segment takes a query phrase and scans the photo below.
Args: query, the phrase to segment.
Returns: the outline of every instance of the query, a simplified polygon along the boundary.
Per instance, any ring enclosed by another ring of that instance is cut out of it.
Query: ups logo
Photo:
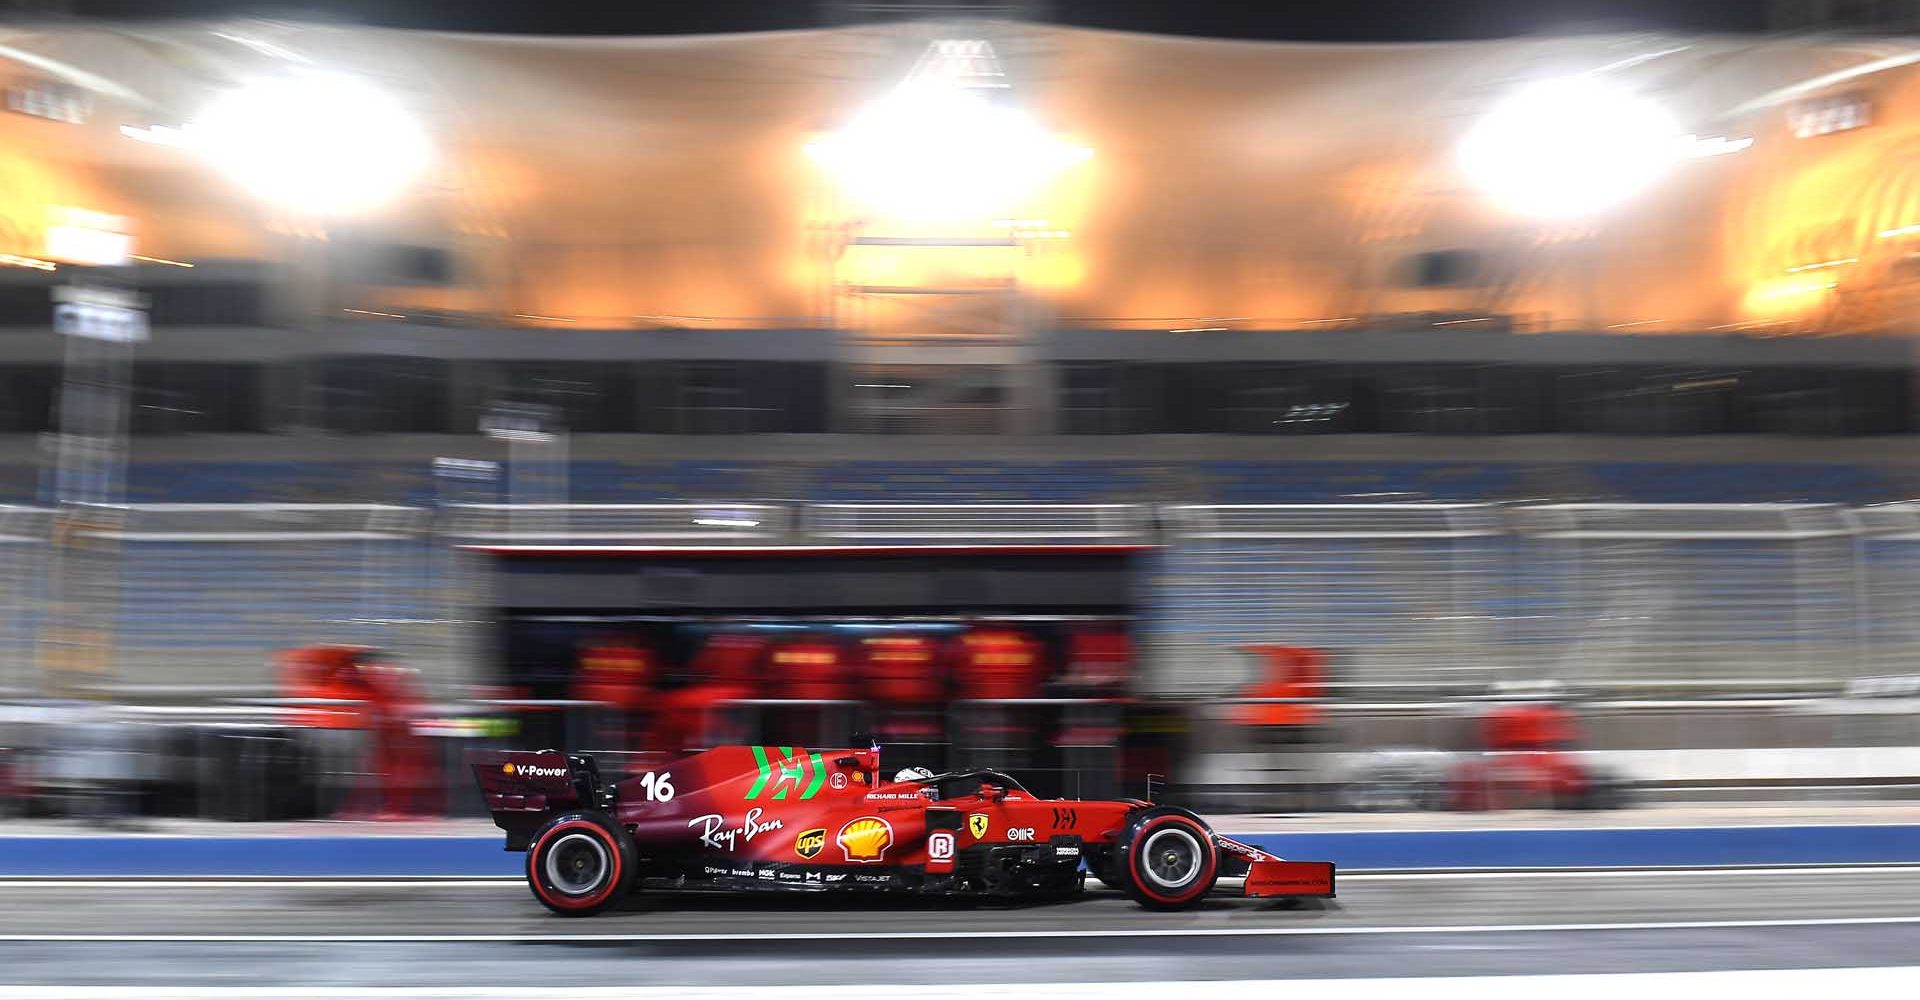
[[[810,860],[819,854],[823,850],[826,840],[824,828],[817,828],[802,831],[796,836],[794,851],[800,858]]]

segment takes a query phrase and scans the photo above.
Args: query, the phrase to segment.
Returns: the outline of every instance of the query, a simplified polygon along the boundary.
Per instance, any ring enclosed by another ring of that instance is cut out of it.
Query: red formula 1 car
[[[1187,810],[1137,800],[1089,801],[1037,798],[1009,776],[987,769],[882,781],[877,750],[811,750],[785,747],[727,746],[683,756],[616,783],[603,778],[590,756],[557,752],[474,752],[469,758],[496,824],[506,831],[507,849],[526,851],[529,886],[542,904],[562,915],[587,915],[607,908],[638,884],[661,888],[794,891],[871,891],[1035,899],[1067,897],[1081,890],[1086,871],[1152,910],[1197,906],[1221,876],[1246,876],[1244,894],[1259,897],[1333,897],[1332,863],[1285,861],[1216,833]]]

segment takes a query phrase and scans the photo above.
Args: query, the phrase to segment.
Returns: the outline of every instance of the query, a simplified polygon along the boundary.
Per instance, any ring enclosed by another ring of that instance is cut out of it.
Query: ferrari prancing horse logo
[[[985,836],[988,829],[990,820],[989,815],[982,813],[976,813],[968,815],[968,828],[973,838],[977,840]]]

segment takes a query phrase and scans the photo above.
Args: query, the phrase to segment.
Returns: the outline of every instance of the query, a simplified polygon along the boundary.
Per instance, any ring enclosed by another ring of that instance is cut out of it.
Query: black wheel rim
[[[575,833],[560,838],[548,850],[544,865],[548,881],[556,891],[566,895],[577,896],[592,893],[600,887],[610,866],[610,860],[605,846],[599,839],[583,833]]]
[[[1203,863],[1202,851],[1199,841],[1190,831],[1177,827],[1169,827],[1149,835],[1142,848],[1142,868],[1147,879],[1160,889],[1178,889],[1187,886],[1197,878]]]

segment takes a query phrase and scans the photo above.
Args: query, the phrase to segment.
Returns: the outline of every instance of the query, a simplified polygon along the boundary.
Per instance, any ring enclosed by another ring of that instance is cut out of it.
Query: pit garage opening
[[[1038,794],[1096,797],[1143,789],[1148,771],[1164,771],[1164,752],[1125,736],[1136,729],[1134,635],[1148,546],[1126,544],[1015,545],[631,547],[506,545],[470,547],[488,558],[489,672],[521,705],[523,744],[600,749],[616,760],[730,743],[827,746],[880,742],[886,767],[995,767],[1015,774]]]

